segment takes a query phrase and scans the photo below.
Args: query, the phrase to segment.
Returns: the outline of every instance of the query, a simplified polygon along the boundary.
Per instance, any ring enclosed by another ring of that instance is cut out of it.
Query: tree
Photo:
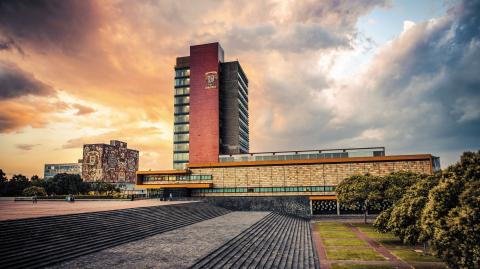
[[[40,178],[36,175],[35,175],[31,177],[30,181],[32,186],[41,187],[45,189],[46,189],[47,184],[46,180]]]
[[[30,182],[29,182],[28,178],[20,174],[16,175],[14,175],[8,182],[6,188],[6,195],[16,196],[21,195],[24,189],[30,186]]]
[[[85,184],[79,175],[62,173],[56,175],[51,179],[47,183],[47,192],[51,188],[55,194],[75,194],[84,193],[88,192],[88,184]]]
[[[416,173],[408,171],[400,171],[396,172],[393,172],[383,177],[382,184],[383,199],[391,203],[392,205],[402,198],[403,196],[410,187],[420,180],[427,177],[427,175],[421,174]]]
[[[427,203],[422,213],[422,228],[429,238],[434,254],[442,258],[446,261],[450,268],[480,268],[480,157],[480,151],[476,153],[467,152],[462,155],[460,162],[447,168],[444,172],[440,183],[430,191]]]
[[[394,205],[389,211],[382,212],[376,220],[374,224],[377,229],[382,232],[392,232],[402,240],[405,244],[412,244],[425,243],[427,239],[420,224],[421,216],[423,210],[428,200],[429,191],[439,183],[440,174],[435,174],[437,175],[420,178],[414,185],[407,189],[405,193]]]
[[[383,195],[381,192],[382,186],[382,179],[379,177],[370,175],[369,173],[364,175],[355,175],[347,178],[338,184],[336,188],[337,198],[339,201],[341,203],[352,206],[360,202],[363,206],[364,216],[364,222],[367,223],[368,206],[372,202],[381,200]]]
[[[5,195],[7,186],[7,182],[8,180],[5,173],[4,173],[2,169],[0,169],[0,196]]]
[[[23,190],[23,195],[26,196],[46,196],[46,192],[45,192],[44,188],[35,186],[31,186]]]

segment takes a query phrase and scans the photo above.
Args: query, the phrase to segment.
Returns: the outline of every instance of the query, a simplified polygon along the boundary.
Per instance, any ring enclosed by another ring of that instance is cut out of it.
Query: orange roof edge
[[[142,171],[136,171],[136,174],[139,175],[153,175],[151,174],[158,175],[168,175],[183,174],[187,174],[191,173],[189,170],[179,169],[175,170],[160,170]]]
[[[335,200],[337,199],[335,195],[317,195],[313,196],[309,196],[309,200]]]

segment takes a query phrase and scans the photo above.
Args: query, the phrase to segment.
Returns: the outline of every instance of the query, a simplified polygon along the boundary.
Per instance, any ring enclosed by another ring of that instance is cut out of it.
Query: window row
[[[243,77],[239,74],[237,74],[237,75],[239,79],[243,85],[245,89],[248,89],[248,82],[245,81]]]
[[[188,95],[190,92],[190,87],[183,87],[179,88],[175,88],[175,95]]]
[[[184,69],[182,70],[175,70],[175,77],[183,77],[190,76],[190,70],[188,69]]]
[[[174,161],[173,165],[173,169],[185,169],[188,162],[189,161]]]
[[[180,113],[189,113],[189,105],[184,105],[186,106],[175,106],[174,108],[174,112],[175,114]]]
[[[173,155],[173,159],[174,161],[179,160],[184,160],[188,161],[189,159],[189,153],[174,153]]]
[[[174,125],[174,130],[175,134],[177,132],[188,132],[189,130],[189,124],[177,124],[179,125]]]
[[[248,101],[248,96],[247,92],[243,86],[241,85],[243,84],[238,83],[238,89],[239,87],[238,95],[242,96],[244,99]]]
[[[244,111],[244,114],[248,115],[248,111],[247,106],[242,103],[240,99],[237,99],[238,101],[240,111],[241,109],[243,113]]]
[[[256,192],[260,193],[271,192],[331,192],[335,190],[335,186],[304,186],[302,187],[263,187],[251,188],[247,187],[233,188],[223,188],[201,189],[194,189],[194,192],[201,193],[252,193]]]
[[[175,79],[175,86],[188,86],[190,83],[190,78],[182,78],[178,79]]]
[[[189,96],[181,96],[179,97],[175,97],[174,99],[174,103],[175,105],[182,104],[189,104],[190,98]]]
[[[189,151],[189,143],[182,143],[180,144],[174,144],[174,148],[173,146],[174,151]]]
[[[187,122],[189,122],[189,115],[178,115],[174,116],[174,123]]]
[[[239,102],[241,102],[245,109],[246,110],[247,105],[248,107],[248,101],[240,94],[239,93],[237,100],[238,98]]]
[[[349,157],[349,153],[345,152],[340,153],[331,153],[309,154],[302,154],[274,155],[270,155],[260,156],[262,155],[254,156],[247,155],[225,156],[220,156],[219,159],[220,162],[233,162],[256,161],[265,161],[288,160],[298,160],[311,159],[334,158],[345,158]]]
[[[189,134],[174,134],[174,141],[189,141]]]
[[[146,183],[157,181],[179,181],[198,180],[211,180],[213,179],[212,175],[145,175],[143,178],[143,182]]]
[[[246,129],[240,126],[239,128],[239,132],[240,136],[244,138],[244,139],[248,141],[249,139],[249,135],[248,130],[249,129],[245,130]]]

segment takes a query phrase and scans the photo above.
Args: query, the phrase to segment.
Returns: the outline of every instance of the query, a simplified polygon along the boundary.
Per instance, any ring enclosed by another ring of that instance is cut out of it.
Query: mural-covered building
[[[127,148],[127,143],[111,139],[110,144],[85,144],[83,148],[83,158],[82,177],[85,182],[95,182],[100,181],[112,183],[135,183],[136,178],[135,174],[139,166],[139,151]]]

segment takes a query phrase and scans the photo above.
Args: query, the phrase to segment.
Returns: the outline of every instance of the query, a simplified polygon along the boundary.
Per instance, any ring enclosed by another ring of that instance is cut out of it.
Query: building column
[[[310,213],[312,217],[313,215],[313,204],[312,200],[309,199],[310,209]]]
[[[340,204],[337,198],[336,202],[337,206],[337,215],[340,215]]]

